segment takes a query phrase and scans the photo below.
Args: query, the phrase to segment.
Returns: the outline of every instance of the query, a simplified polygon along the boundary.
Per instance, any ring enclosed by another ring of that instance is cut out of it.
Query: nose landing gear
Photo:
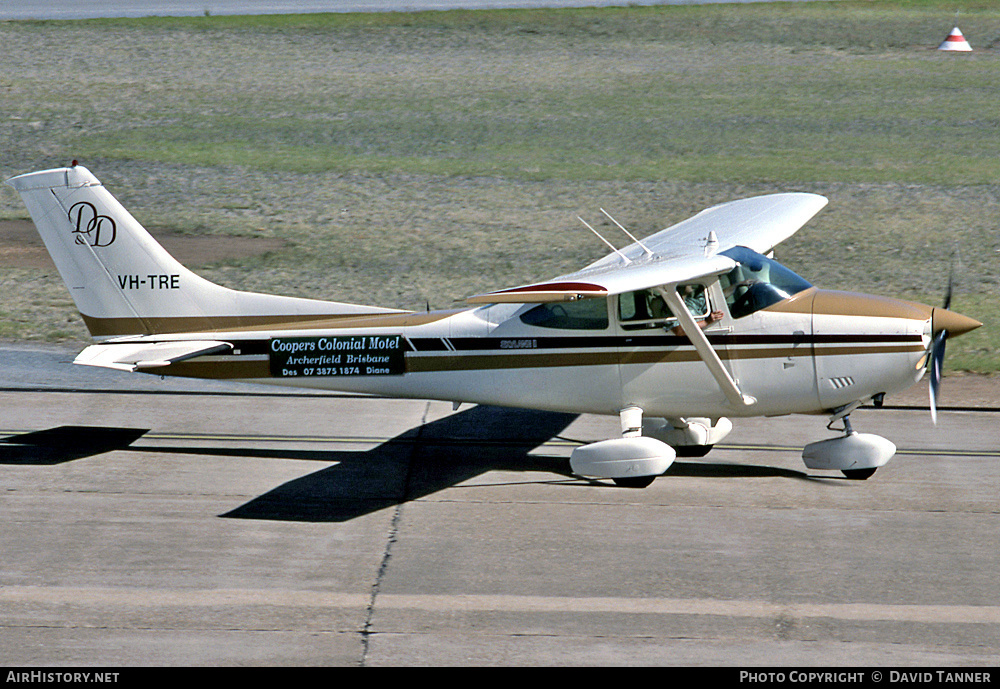
[[[832,470],[840,470],[846,478],[854,480],[864,480],[872,476],[878,468],[886,464],[895,454],[896,446],[890,441],[878,435],[859,433],[853,430],[848,415],[861,403],[856,403],[839,411],[832,416],[828,428],[838,419],[843,419],[844,424],[842,437],[811,443],[805,446],[802,456],[807,467],[811,469]]]

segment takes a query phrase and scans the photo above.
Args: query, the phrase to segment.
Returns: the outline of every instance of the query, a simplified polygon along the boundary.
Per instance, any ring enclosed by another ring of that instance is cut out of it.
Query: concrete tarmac
[[[884,434],[900,447],[896,457],[868,481],[849,481],[835,473],[806,470],[799,456],[803,444],[830,436],[824,417],[736,420],[734,432],[705,459],[680,459],[647,489],[626,489],[571,476],[567,459],[575,444],[616,435],[618,419],[452,405],[175,381],[70,367],[57,351],[6,348],[0,378],[0,553],[0,655],[7,665],[333,665],[338,666],[445,665],[994,666],[1000,661],[1000,506],[1000,460],[996,411],[944,411],[934,427],[923,409],[858,410],[852,417],[856,430]]]
[[[112,4],[104,0],[75,0],[71,3],[53,0],[19,0],[0,4],[0,20],[60,20],[90,18],[170,16],[289,14],[337,12],[406,12],[462,10],[562,8],[585,7],[715,4],[725,2],[763,2],[769,0],[118,0]]]

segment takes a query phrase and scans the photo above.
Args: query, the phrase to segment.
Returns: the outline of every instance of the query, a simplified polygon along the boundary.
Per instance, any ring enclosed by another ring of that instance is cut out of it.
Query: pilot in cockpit
[[[736,261],[737,265],[728,273],[720,276],[720,281],[732,319],[738,319],[763,309],[811,287],[809,283],[787,268],[771,259],[744,247],[735,247],[722,253]]]
[[[751,286],[759,282],[767,282],[767,266],[761,261],[751,260],[745,263],[738,264],[723,280],[729,284],[723,286],[723,292],[729,301],[739,289],[741,293],[734,296],[739,296]]]

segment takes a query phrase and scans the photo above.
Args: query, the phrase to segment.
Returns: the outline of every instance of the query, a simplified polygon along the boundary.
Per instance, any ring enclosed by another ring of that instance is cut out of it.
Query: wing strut
[[[670,285],[665,287],[658,287],[657,291],[665,300],[673,313],[677,317],[681,327],[692,343],[709,370],[732,405],[737,408],[747,407],[756,403],[756,399],[748,395],[744,395],[723,365],[720,358],[709,342],[706,336],[693,317],[676,290],[676,285]]]

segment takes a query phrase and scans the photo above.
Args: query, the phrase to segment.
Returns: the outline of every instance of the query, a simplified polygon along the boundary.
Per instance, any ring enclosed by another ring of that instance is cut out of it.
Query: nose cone
[[[948,337],[954,337],[966,333],[979,327],[983,324],[976,320],[943,308],[935,307],[932,313],[932,329],[935,334],[943,330],[948,332]]]

